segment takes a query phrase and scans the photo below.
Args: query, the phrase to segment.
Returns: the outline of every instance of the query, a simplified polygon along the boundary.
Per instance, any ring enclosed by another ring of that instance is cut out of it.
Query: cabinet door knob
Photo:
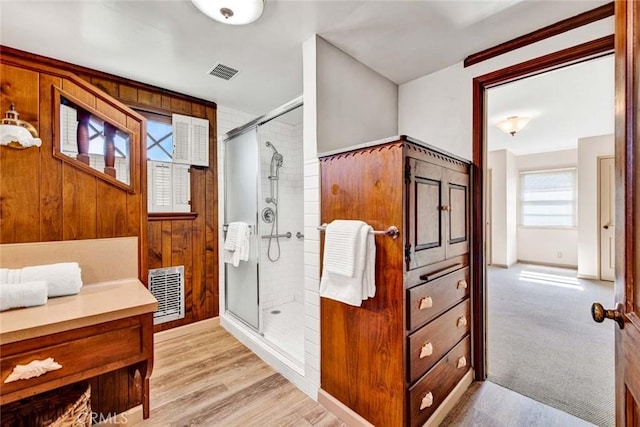
[[[420,410],[430,407],[433,405],[433,396],[431,392],[428,392],[422,399],[421,401]]]
[[[467,320],[465,316],[462,316],[457,319],[457,327],[467,326]]]
[[[458,360],[457,362],[457,366],[455,367],[460,368],[464,367],[467,365],[467,361],[465,356],[461,356]]]
[[[421,359],[432,355],[433,353],[433,348],[432,344],[429,342],[424,344],[421,348],[421,349],[419,357]]]
[[[457,289],[458,289],[462,288],[465,289],[469,286],[468,285],[467,281],[463,279],[464,280],[459,280],[457,283]]]
[[[422,309],[430,308],[433,306],[433,302],[431,297],[422,297],[419,303],[419,310],[424,310]]]

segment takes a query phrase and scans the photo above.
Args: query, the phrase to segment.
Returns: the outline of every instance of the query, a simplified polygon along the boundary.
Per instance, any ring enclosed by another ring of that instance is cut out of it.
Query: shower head
[[[273,144],[269,141],[266,141],[265,145],[273,150],[274,154],[279,154],[277,150]]]

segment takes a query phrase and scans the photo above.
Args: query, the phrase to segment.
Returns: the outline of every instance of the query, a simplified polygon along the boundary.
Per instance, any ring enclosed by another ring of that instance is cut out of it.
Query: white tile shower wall
[[[320,301],[319,293],[320,263],[320,232],[316,229],[319,224],[320,200],[320,173],[319,162],[317,158],[304,159],[304,232],[305,236],[304,249],[305,319],[305,377],[309,383],[307,392],[312,398],[317,399],[317,393],[320,386]]]
[[[261,305],[264,310],[293,301],[303,302],[304,240],[296,237],[297,232],[303,233],[303,180],[302,137],[301,126],[293,126],[273,120],[260,127],[259,131],[261,158],[261,184],[262,196],[260,200],[260,212],[267,208],[277,209],[278,217],[278,234],[292,233],[292,238],[279,238],[281,257],[276,261],[270,261],[268,255],[273,259],[278,257],[278,241],[271,238],[271,249],[269,250],[270,239],[262,239],[261,260],[260,269]],[[279,180],[270,180],[273,150],[265,145],[268,140],[283,157],[283,162],[278,174]],[[259,228],[262,236],[275,233],[274,223],[270,224],[260,220]],[[274,196],[277,200],[277,206],[266,202],[266,198]],[[272,185],[274,194],[270,194]]]

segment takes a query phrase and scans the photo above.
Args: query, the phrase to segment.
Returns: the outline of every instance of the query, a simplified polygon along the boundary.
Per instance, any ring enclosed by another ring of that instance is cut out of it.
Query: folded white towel
[[[16,308],[35,306],[46,304],[47,300],[47,283],[43,280],[16,284],[8,284],[4,283],[0,284],[0,311],[4,311],[9,309]]]
[[[357,244],[359,244],[358,238],[360,234],[361,228],[367,226],[366,222],[355,220],[335,220],[327,226],[325,234],[324,251],[324,258],[323,267],[326,271],[348,277],[354,277]]]
[[[81,271],[77,262],[60,263],[27,267],[20,269],[4,269],[0,270],[0,282],[11,284],[24,283],[34,281],[46,281],[48,288],[48,297],[53,297],[67,295],[77,294],[82,286]]]
[[[231,222],[228,227],[227,236],[225,240],[225,246],[223,252],[223,260],[225,263],[229,263],[236,267],[238,266],[240,261],[246,261],[249,259],[250,243],[250,229],[248,224],[244,222]],[[234,243],[232,251],[226,248],[226,239],[231,239]],[[235,234],[235,236],[231,237],[231,233]]]
[[[327,251],[325,246],[323,261],[323,271],[320,286],[320,296],[336,300],[354,306],[361,306],[363,300],[374,297],[376,292],[375,279],[375,259],[376,255],[375,238],[370,232],[372,227],[365,224],[360,230],[356,242],[354,273],[354,277],[348,277],[328,271],[324,267],[326,261]]]
[[[236,246],[240,223],[238,222],[231,222],[227,227],[227,232],[226,237],[224,243],[224,249],[232,252],[236,250]]]

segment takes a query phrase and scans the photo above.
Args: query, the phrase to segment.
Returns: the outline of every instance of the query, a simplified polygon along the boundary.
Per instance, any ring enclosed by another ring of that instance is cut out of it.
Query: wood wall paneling
[[[110,237],[119,235],[138,236],[140,241],[140,279],[146,283],[148,268],[185,265],[186,318],[156,326],[156,332],[218,315],[218,266],[217,243],[218,237],[216,143],[216,107],[214,103],[56,60],[2,46],[0,61],[0,108],[5,112],[13,101],[22,118],[38,128],[43,144],[40,149],[20,150],[0,148],[0,242],[6,243]],[[154,218],[147,220],[146,207],[146,147],[139,135],[146,135],[145,122],[137,115],[127,116],[125,104],[143,111],[155,112],[170,117],[172,112],[208,119],[210,123],[210,167],[194,169],[191,177],[192,193],[192,214],[187,218],[176,216],[170,219]],[[60,88],[131,131],[135,142],[140,148],[138,152],[132,150],[131,159],[134,169],[131,178],[132,193],[116,187],[82,169],[53,156],[53,145],[56,141],[53,110],[52,85]],[[124,411],[141,402],[141,375],[126,369],[95,378],[92,382],[92,409],[103,414]],[[68,73],[73,73],[94,85],[90,86]]]
[[[63,225],[62,190],[63,185],[62,172],[62,162],[52,156],[53,146],[55,140],[53,119],[54,115],[51,86],[61,87],[61,78],[41,73],[40,78],[40,107],[39,111],[41,130],[39,135],[42,141],[40,149],[40,177],[39,181],[40,193],[40,241],[54,241],[63,239]]]
[[[37,149],[22,150],[5,147],[0,147],[0,169],[2,173],[0,180],[0,216],[2,223],[1,243],[27,242],[38,241],[40,232],[39,209],[39,154]],[[13,102],[21,118],[33,124],[39,132],[39,108],[38,97],[32,95],[38,93],[39,87],[39,74],[32,71],[10,66],[2,65],[0,72],[2,79],[0,90],[2,95],[0,104],[3,116]]]

